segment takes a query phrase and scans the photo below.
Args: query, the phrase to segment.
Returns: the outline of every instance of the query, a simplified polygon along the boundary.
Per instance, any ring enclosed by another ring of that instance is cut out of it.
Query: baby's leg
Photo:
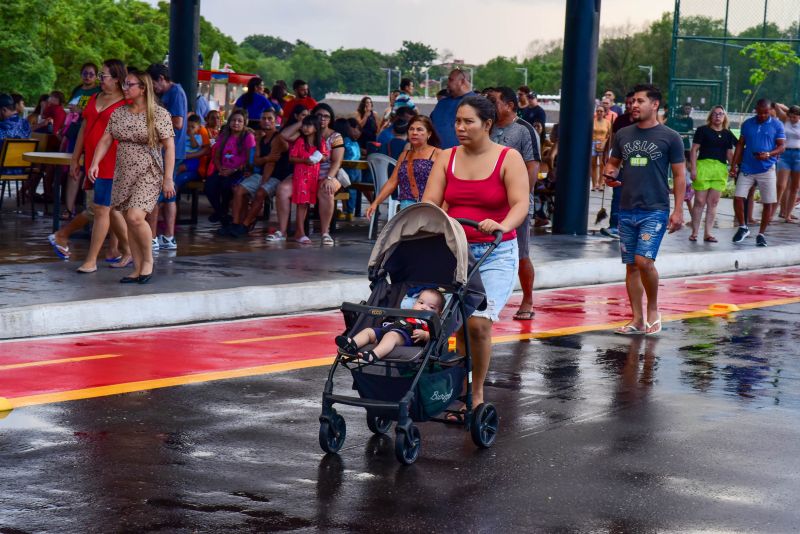
[[[371,351],[380,359],[384,358],[387,355],[396,347],[405,345],[405,339],[399,332],[393,331],[388,331],[383,337],[378,345]]]
[[[376,343],[377,339],[375,332],[373,328],[366,328],[355,335],[353,339],[359,349],[360,348],[371,343]]]

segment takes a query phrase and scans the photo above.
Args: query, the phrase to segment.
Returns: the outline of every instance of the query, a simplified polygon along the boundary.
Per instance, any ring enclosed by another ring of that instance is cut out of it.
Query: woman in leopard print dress
[[[144,217],[154,209],[161,190],[168,199],[174,196],[173,170],[175,161],[174,133],[170,113],[155,103],[155,95],[150,76],[143,72],[130,72],[123,85],[125,96],[131,103],[118,109],[111,115],[107,129],[99,143],[89,172],[91,176],[96,176],[99,163],[114,140],[119,141],[112,193],[112,204],[115,209],[122,211],[127,224],[131,250],[134,260],[134,272],[120,280],[121,283],[147,283],[152,276],[153,264],[150,228]]]

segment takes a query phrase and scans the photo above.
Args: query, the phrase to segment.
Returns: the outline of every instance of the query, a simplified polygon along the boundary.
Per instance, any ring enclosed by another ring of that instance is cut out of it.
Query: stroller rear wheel
[[[496,438],[499,424],[499,417],[496,408],[490,403],[482,403],[473,411],[470,427],[471,437],[476,446],[483,448],[488,448],[492,446]]]
[[[408,431],[398,427],[396,431],[395,444],[395,454],[398,461],[406,465],[414,463],[418,457],[421,447],[421,436],[419,430],[415,425],[412,424],[408,427]]]
[[[368,412],[367,415],[367,425],[370,431],[371,431],[375,434],[385,434],[391,429],[392,421],[391,419],[386,417],[373,415]]]
[[[333,410],[329,420],[321,421],[319,433],[319,442],[322,449],[327,453],[337,453],[342,447],[346,437],[346,424],[344,418]]]

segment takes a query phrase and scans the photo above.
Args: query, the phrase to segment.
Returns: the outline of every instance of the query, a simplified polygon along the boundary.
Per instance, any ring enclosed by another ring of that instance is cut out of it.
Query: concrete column
[[[554,234],[583,235],[587,234],[588,216],[590,159],[597,66],[597,56],[599,37],[600,0],[567,0],[563,60],[561,101],[559,131],[558,175],[553,230]]]
[[[194,110],[196,101],[199,40],[200,0],[171,0],[170,7],[169,71],[171,79],[182,86],[186,94],[190,111]]]

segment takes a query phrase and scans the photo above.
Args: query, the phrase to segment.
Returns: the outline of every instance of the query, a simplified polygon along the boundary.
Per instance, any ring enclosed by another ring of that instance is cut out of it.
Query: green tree
[[[403,41],[402,46],[397,52],[396,56],[399,61],[399,65],[403,72],[410,72],[412,78],[419,82],[421,69],[430,65],[437,58],[437,51],[433,48],[421,42]]]
[[[769,75],[786,70],[791,66],[800,66],[800,60],[790,44],[783,42],[754,42],[740,51],[741,55],[749,58],[755,62],[756,66],[750,69],[749,81],[752,87],[744,90],[745,99],[742,108],[743,112],[751,109],[754,101]]]
[[[327,55],[325,52],[305,45],[300,45],[295,48],[289,63],[295,76],[308,82],[313,94],[321,98],[328,92],[335,90],[338,85],[335,72]]]
[[[356,49],[344,49],[340,48],[330,54],[330,63],[336,74],[339,92],[354,93],[380,94],[385,91],[384,74],[380,69],[385,64],[385,56],[373,50],[364,48]]]
[[[289,59],[294,51],[295,45],[278,37],[266,35],[251,35],[243,39],[242,46],[249,46],[255,49],[265,56],[277,58],[283,60]]]
[[[522,85],[523,78],[521,73],[515,70],[520,66],[514,58],[509,58],[498,56],[485,64],[477,67],[475,71],[475,76],[474,87],[478,90],[485,87],[506,86],[514,88]]]

